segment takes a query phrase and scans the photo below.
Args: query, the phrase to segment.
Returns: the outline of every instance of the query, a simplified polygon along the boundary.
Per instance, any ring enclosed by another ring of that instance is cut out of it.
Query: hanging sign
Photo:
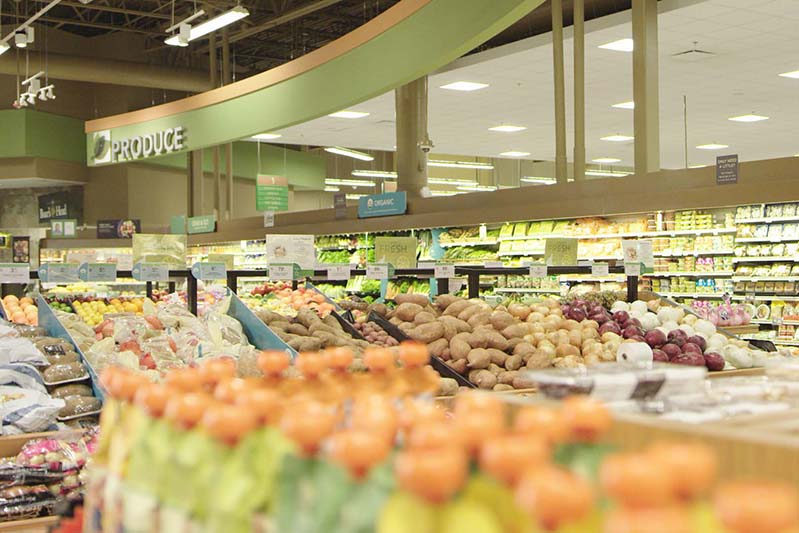
[[[187,233],[190,234],[213,233],[216,229],[216,219],[215,215],[202,215],[204,216],[188,217],[186,221]]]
[[[347,218],[347,214],[346,193],[335,193],[333,197],[335,213],[335,218],[338,220]]]
[[[47,283],[71,283],[80,281],[78,270],[80,265],[73,263],[50,263],[39,266],[38,273],[40,281]]]
[[[227,276],[227,270],[224,262],[198,262],[193,265],[191,269],[192,274],[196,279],[203,280],[224,280]]]
[[[547,265],[554,266],[572,266],[577,265],[578,240],[569,238],[548,238],[545,242],[545,261]]]
[[[316,254],[314,244],[314,235],[271,234],[266,234],[266,259],[269,266],[273,264],[291,264],[296,263],[303,271],[312,271],[316,263]]]
[[[264,226],[265,228],[274,227],[275,225],[275,212],[273,211],[265,211],[263,212],[264,222]]]
[[[370,195],[359,198],[358,213],[359,218],[379,217],[384,216],[401,215],[405,213],[407,208],[407,199],[405,191],[399,191],[374,195]]]
[[[97,223],[96,235],[98,239],[121,238],[132,238],[133,234],[141,232],[141,223],[139,219],[108,219],[106,220],[98,220]]]
[[[82,214],[82,202],[83,200],[82,191],[62,191],[40,195],[38,197],[38,214],[39,222],[42,223],[55,219],[59,219],[80,218]]]
[[[170,234],[186,234],[186,216],[182,215],[173,215],[170,219]]]
[[[256,180],[256,211],[288,211],[288,179],[284,176],[268,175],[258,174]]]
[[[89,144],[90,163],[95,165],[116,162],[136,160],[180,151],[185,148],[186,132],[183,125],[154,132],[120,139],[112,139],[111,130],[105,130],[96,132],[90,137]]]
[[[736,184],[738,181],[739,166],[738,155],[736,154],[731,155],[717,156],[716,161],[716,179],[717,185],[732,184]]]
[[[112,282],[116,280],[117,267],[116,264],[110,263],[84,263],[79,266],[78,275],[81,280],[87,282]]]
[[[389,263],[393,265],[397,268],[416,268],[417,241],[416,237],[375,237],[374,241],[375,245],[375,261],[378,263]]]
[[[0,283],[28,283],[30,280],[30,264],[15,264],[0,264]]]
[[[165,282],[169,280],[169,269],[170,265],[167,263],[140,262],[133,265],[132,272],[132,277],[138,281]]]

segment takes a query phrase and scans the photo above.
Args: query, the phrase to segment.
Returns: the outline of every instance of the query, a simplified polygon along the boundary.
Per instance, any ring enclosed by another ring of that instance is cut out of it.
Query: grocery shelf
[[[662,277],[728,277],[733,275],[733,271],[710,271],[706,272],[694,271],[675,271],[673,272],[655,272],[643,274],[641,276]]]
[[[543,251],[536,252],[532,251],[512,251],[510,252],[498,252],[498,257],[522,256],[543,256],[545,252]]]
[[[799,242],[799,236],[795,237],[784,238],[780,237],[736,237],[735,242],[738,243],[762,243],[767,242],[772,243]]]
[[[697,256],[720,255],[732,255],[735,251],[731,249],[726,250],[719,250],[697,251],[691,251],[671,253],[653,253],[653,257],[680,257]]]
[[[504,293],[536,293],[549,294],[560,293],[561,289],[548,289],[526,288],[495,288],[494,291]]]
[[[470,246],[494,246],[499,244],[499,240],[494,240],[492,241],[478,241],[470,242],[466,241],[462,242],[439,242],[439,245],[443,248],[453,247]]]
[[[717,293],[700,293],[696,292],[692,293],[672,292],[658,292],[659,295],[672,298],[722,298],[726,293],[721,292]]]
[[[795,346],[799,346],[799,340],[790,339],[768,338],[761,338],[753,336],[746,336],[741,339],[750,341],[752,340],[769,341],[776,345]]]
[[[715,235],[721,234],[736,233],[737,228],[709,228],[705,229],[685,230],[669,230],[619,233],[603,234],[548,234],[521,236],[515,236],[499,237],[500,242],[508,241],[531,240],[538,240],[552,238],[571,238],[583,240],[588,240],[639,237],[660,237],[679,236],[702,235],[710,234]]]
[[[542,234],[538,235],[518,236],[508,236],[504,237],[500,236],[498,239],[499,242],[522,241],[531,240],[539,240],[551,238],[569,238],[574,236],[559,234]]]
[[[743,301],[751,299],[753,300],[770,301],[778,300],[783,301],[799,301],[799,296],[791,295],[777,295],[773,294],[769,295],[765,294],[756,294],[752,296],[740,295],[735,295],[731,296],[731,299],[737,301]]]
[[[735,257],[732,259],[733,263],[740,263],[763,262],[799,262],[799,258],[790,256],[762,256],[760,257]]]
[[[584,276],[575,276],[561,275],[559,279],[562,281],[589,282],[623,282],[627,278],[622,274],[617,275],[605,277],[590,277],[590,275]]]
[[[751,319],[751,323],[771,325],[799,325],[799,320],[783,320],[778,318],[776,319]]]
[[[793,215],[795,216],[777,217],[763,217],[755,218],[744,220],[735,220],[736,225],[737,224],[770,223],[789,222],[799,221],[799,215]]]
[[[742,281],[754,281],[752,282],[763,281],[767,282],[770,281],[799,281],[799,276],[733,276],[732,280],[733,282]]]

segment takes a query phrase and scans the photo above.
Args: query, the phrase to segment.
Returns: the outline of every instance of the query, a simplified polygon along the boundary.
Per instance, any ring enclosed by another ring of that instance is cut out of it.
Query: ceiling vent
[[[687,62],[695,62],[704,60],[715,56],[715,53],[697,48],[698,42],[693,42],[694,45],[692,49],[687,50],[673,54],[671,57],[677,60]]]

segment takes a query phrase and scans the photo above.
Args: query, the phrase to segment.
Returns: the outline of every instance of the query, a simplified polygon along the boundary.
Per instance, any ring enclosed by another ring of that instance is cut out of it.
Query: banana
[[[445,506],[441,516],[441,524],[437,531],[439,533],[504,533],[502,525],[495,515],[485,503],[460,497]]]
[[[476,502],[492,512],[505,533],[537,533],[538,529],[531,518],[514,503],[513,493],[507,488],[495,480],[487,476],[478,474],[474,476],[469,480],[462,497],[470,502]]]
[[[437,506],[427,503],[408,492],[397,491],[387,500],[378,518],[377,533],[438,533],[439,512]]]

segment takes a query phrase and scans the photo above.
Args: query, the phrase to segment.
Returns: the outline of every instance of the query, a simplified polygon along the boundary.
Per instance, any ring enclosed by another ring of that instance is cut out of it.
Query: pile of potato
[[[448,295],[440,295],[433,306],[423,295],[402,295],[396,299],[398,305],[389,315],[389,320],[411,338],[427,344],[432,354],[441,358],[450,366],[481,388],[499,391],[530,387],[530,382],[519,373],[527,369],[538,369],[552,367],[576,367],[615,360],[618,347],[624,339],[612,333],[599,336],[597,322],[590,320],[577,321],[564,319],[559,302],[553,299],[546,299],[535,305],[512,304],[493,308],[481,299],[468,300]]]
[[[365,348],[369,346],[369,342],[354,338],[344,330],[334,316],[330,315],[321,318],[311,309],[300,309],[295,318],[288,318],[266,309],[257,309],[253,312],[277,335],[292,348],[299,352],[307,352],[318,351],[325,348],[342,346],[351,348],[356,356],[356,360],[360,360],[360,355]]]

